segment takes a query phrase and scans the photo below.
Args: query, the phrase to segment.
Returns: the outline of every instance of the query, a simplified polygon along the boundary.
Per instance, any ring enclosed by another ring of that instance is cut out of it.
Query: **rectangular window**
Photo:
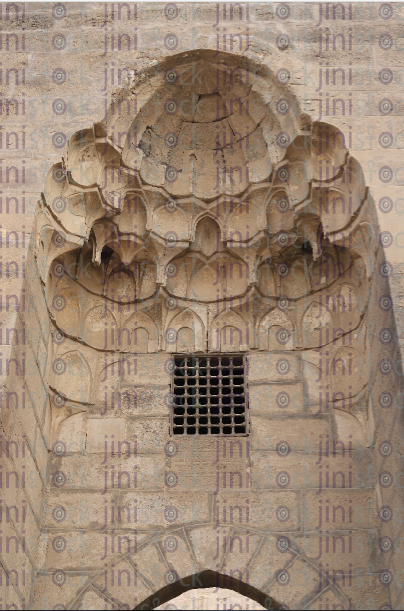
[[[171,434],[176,435],[219,435],[244,436],[248,434],[248,417],[246,396],[245,359],[244,355],[232,354],[223,356],[211,355],[174,355],[174,362],[175,366],[172,383],[173,407],[171,414]]]

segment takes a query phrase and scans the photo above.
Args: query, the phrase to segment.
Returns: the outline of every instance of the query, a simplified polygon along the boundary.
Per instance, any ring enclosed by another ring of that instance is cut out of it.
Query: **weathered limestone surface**
[[[402,608],[402,555],[403,460],[401,335],[403,290],[401,264],[404,171],[403,162],[402,4],[165,3],[4,3],[0,5],[1,101],[0,105],[1,321],[1,592],[3,608],[93,608],[202,608],[231,604],[253,608]],[[173,354],[244,354],[248,404],[248,436],[172,436]]]

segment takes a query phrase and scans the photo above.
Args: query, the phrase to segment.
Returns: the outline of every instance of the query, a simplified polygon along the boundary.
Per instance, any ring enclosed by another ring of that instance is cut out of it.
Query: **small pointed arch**
[[[275,235],[278,231],[285,230],[289,230],[293,228],[294,220],[294,216],[291,196],[285,186],[278,187],[268,191],[263,204],[265,204],[267,225],[267,232],[272,235]]]
[[[188,308],[175,315],[168,325],[165,336],[168,351],[175,351],[180,348],[179,352],[204,351],[206,346],[205,331],[205,325],[197,314]],[[170,331],[175,337],[175,342],[169,339]]]
[[[220,273],[220,266],[216,258],[214,260],[206,264],[202,260],[193,270],[192,276],[189,279],[189,288],[187,292],[187,296],[198,301],[214,301],[218,299],[218,295],[220,295],[219,283]]]
[[[293,336],[293,324],[286,314],[278,309],[275,309],[267,313],[262,317],[258,327],[259,339],[259,350],[292,350],[294,345]]]
[[[179,238],[176,239],[183,241],[187,241],[191,239],[191,222],[183,207],[176,202],[173,198],[166,196],[154,211],[153,214],[152,231],[163,238],[168,228],[173,229]]]
[[[188,294],[189,284],[195,271],[202,263],[198,255],[195,253],[190,255],[181,255],[173,258],[165,265],[164,276],[166,285],[166,289],[169,293],[178,297],[187,297]]]
[[[83,249],[79,255],[79,259],[77,265],[75,266],[76,274],[75,280],[87,290],[98,295],[102,295],[104,290],[105,276],[105,267],[103,264],[97,265],[93,263],[93,255],[91,249],[86,252]],[[101,263],[104,263],[106,257],[110,255],[113,251],[106,246],[101,253]]]
[[[144,327],[136,327],[133,332],[134,348],[134,352],[143,354],[148,353],[149,349],[148,350],[149,344],[149,330]]]
[[[242,350],[243,338],[243,334],[241,328],[230,325],[226,325],[221,329],[220,342],[221,351],[226,352],[238,352]]]
[[[54,260],[60,258],[70,251],[76,250],[83,245],[84,240],[76,235],[66,234],[61,226],[55,223],[56,228],[49,224],[44,214],[40,214],[38,225],[38,230],[36,236],[36,257],[39,271],[41,278],[45,284],[48,279],[48,274]]]
[[[223,352],[244,351],[248,350],[250,343],[250,332],[248,324],[241,315],[234,311],[228,311],[220,314],[213,320],[209,337],[209,349],[216,352]]]
[[[189,327],[182,327],[178,330],[177,334],[176,351],[179,353],[193,353],[195,349],[195,337],[194,330]]]
[[[65,178],[67,183],[71,183],[72,175],[70,170],[67,174],[62,162],[53,166],[49,171],[46,178],[44,193],[46,206],[51,210],[53,215],[56,215],[65,230],[69,231],[78,235],[85,233],[85,226],[91,227],[93,222],[105,215],[105,207],[102,201],[98,188],[95,184],[91,187],[84,187],[78,190],[76,185],[66,189]],[[94,171],[98,176],[99,166],[97,161],[91,169],[87,167],[86,172],[88,178]],[[73,150],[68,146],[66,153],[69,155]]]
[[[104,296],[108,288],[107,284],[108,282],[108,277],[117,271],[121,269],[126,269],[121,259],[120,254],[115,251],[114,249],[107,245],[105,245],[102,250],[101,257],[101,263],[100,267],[102,271],[104,277],[103,288]]]
[[[89,403],[91,395],[92,377],[91,369],[87,361],[78,350],[74,350],[63,353],[53,361],[50,376],[50,386],[58,391],[58,393],[64,395],[68,400],[80,403]]]
[[[97,187],[93,187],[88,189],[79,191],[71,195],[67,196],[66,201],[67,206],[65,212],[60,217],[61,221],[73,232],[82,233],[84,225],[83,218],[87,227],[91,227],[96,221],[105,217],[106,209],[101,197],[100,193]]]
[[[121,256],[121,250],[119,242],[118,230],[115,224],[109,220],[100,220],[94,224],[91,231],[93,240],[93,259],[97,264],[101,264],[101,255],[104,247],[107,246],[117,253]]]
[[[323,183],[313,191],[311,206],[321,220],[322,226],[327,228],[327,234],[344,230],[352,217],[359,202],[362,198],[358,193],[358,200],[353,200],[351,186],[345,185],[341,179],[336,178],[334,183]]]
[[[159,256],[159,252],[154,242],[150,240],[143,241],[139,241],[136,245],[136,247],[133,252],[133,255],[129,263],[131,266],[135,261],[140,261],[147,260],[151,262],[156,262]]]
[[[195,239],[195,235],[197,226],[198,226],[199,222],[206,218],[210,218],[211,219],[221,227],[223,216],[221,212],[221,199],[218,199],[216,205],[212,207],[208,210],[204,210],[195,215],[193,220],[192,233],[192,239]]]
[[[48,206],[53,204],[54,198],[61,197],[65,186],[64,181],[66,175],[66,171],[64,167],[62,162],[59,162],[50,167],[48,171],[45,180],[44,189],[43,193]]]
[[[374,225],[366,221],[360,223],[349,236],[349,244],[350,250],[363,260],[364,267],[366,271],[367,277],[370,277],[372,273],[374,263],[373,256],[374,258],[375,243],[377,239],[376,231]],[[357,263],[354,268],[357,269]]]
[[[120,203],[121,207],[121,213],[114,218],[119,231],[123,233],[132,233],[138,236],[144,237],[148,224],[148,220],[151,215],[145,197],[141,191],[136,191],[128,190]]]
[[[222,250],[222,231],[218,219],[213,217],[210,213],[205,213],[197,219],[194,225],[192,249],[200,252],[207,257],[213,256],[213,254]]]
[[[241,203],[230,213],[227,219],[227,238],[230,244],[243,242],[247,242],[261,231],[265,229],[266,225],[266,211],[261,198],[256,195],[253,199],[248,195],[243,198]]]
[[[243,293],[247,290],[250,277],[250,272],[248,264],[240,257],[232,253],[232,255],[225,255],[220,257],[222,264],[223,285],[225,281],[226,294],[228,298],[232,298]]]
[[[119,349],[129,350],[131,352],[147,353],[148,352],[156,352],[158,349],[159,327],[146,313],[139,311],[132,315],[121,327],[118,334],[121,340],[121,346]]]
[[[191,252],[187,256],[172,261],[175,265],[173,276],[167,280],[167,290],[177,296],[186,296],[191,299],[202,302],[215,301],[221,298],[224,292],[229,299],[245,292],[247,288],[249,274],[247,265],[242,259],[228,253],[216,253],[207,262],[203,253]]]
[[[104,204],[107,210],[113,213],[119,212],[121,201],[121,194],[126,186],[131,180],[130,172],[128,172],[120,165],[121,151],[110,141],[103,144],[99,143],[101,149],[99,159],[98,188],[102,196]]]
[[[310,290],[310,284],[307,271],[306,263],[303,257],[294,259],[296,260],[279,263],[277,267],[277,273],[280,277],[281,294],[291,298],[303,297],[309,294]]]
[[[81,311],[80,300],[77,290],[73,282],[69,282],[69,285],[60,289],[56,288],[51,301],[51,311],[58,327],[68,335],[75,336],[79,335]]]
[[[65,157],[66,169],[72,181],[80,186],[88,187],[96,185],[99,173],[100,163],[95,142],[94,133],[93,128],[83,129],[76,132],[70,137],[66,151]]]
[[[323,251],[320,257],[316,259],[312,256],[307,256],[307,264],[311,286],[312,290],[316,292],[331,284],[338,279],[340,272],[339,264],[336,249],[328,249],[327,251]]]
[[[353,223],[349,231],[337,231],[329,235],[328,238],[335,246],[343,248],[338,248],[338,254],[340,262],[341,275],[346,279],[353,279],[359,286],[369,278],[370,278],[373,272],[374,260],[374,250],[376,246],[377,238],[375,226],[365,221],[360,223]],[[373,199],[370,197],[365,200],[363,206],[374,207]]]
[[[273,255],[268,249],[261,255],[261,260],[258,266],[257,274],[258,286],[259,290],[263,296],[268,297],[275,296],[277,293],[277,286],[279,283],[279,277],[275,277],[276,270],[272,259]]]
[[[157,286],[157,266],[155,261],[145,259],[138,262],[132,262],[131,268],[134,270],[134,276],[137,287],[137,299],[141,300],[146,299],[155,293]]]
[[[107,350],[117,349],[116,338],[117,323],[115,318],[111,311],[108,309],[106,304],[102,305],[98,305],[90,309],[85,316],[83,326],[83,340],[88,344],[96,348]]]
[[[309,178],[313,177],[318,181],[324,180],[323,166],[328,161],[332,163],[332,172],[328,179],[338,175],[341,167],[346,160],[347,152],[344,139],[340,130],[332,125],[320,122],[314,122],[311,135],[300,135],[299,140],[295,139],[287,149],[288,156],[293,162],[301,160],[306,165]]]
[[[126,265],[122,264],[116,266],[109,274],[105,284],[105,288],[104,293],[106,297],[121,304],[123,309],[125,308],[125,304],[133,302],[137,299],[137,287],[133,275]]]
[[[144,243],[143,239],[133,234],[126,233],[119,235],[119,251],[122,261],[125,265],[129,265],[133,258],[134,251],[138,250]]]
[[[301,325],[303,338],[303,344],[305,348],[312,348],[324,345],[333,340],[333,318],[331,314],[324,303],[313,300],[306,310],[303,316]]]

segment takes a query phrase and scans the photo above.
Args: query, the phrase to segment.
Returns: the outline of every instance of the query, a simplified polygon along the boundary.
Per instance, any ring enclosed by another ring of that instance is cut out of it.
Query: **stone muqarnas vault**
[[[340,130],[303,114],[288,85],[288,74],[230,54],[196,51],[165,58],[115,95],[106,119],[72,135],[62,159],[50,169],[36,217],[35,242],[28,268],[27,292],[49,328],[48,358],[43,373],[48,389],[44,419],[49,451],[41,528],[43,556],[35,587],[35,604],[56,608],[153,608],[192,588],[219,586],[237,592],[268,608],[365,608],[387,609],[398,596],[392,573],[399,570],[390,542],[397,536],[391,480],[401,458],[395,451],[401,434],[388,409],[399,389],[391,372],[397,361],[392,305],[375,210],[360,164],[351,156]]]

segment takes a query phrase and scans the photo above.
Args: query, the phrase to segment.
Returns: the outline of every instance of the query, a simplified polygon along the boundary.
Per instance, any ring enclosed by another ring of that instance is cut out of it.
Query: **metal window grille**
[[[171,431],[173,435],[218,435],[247,436],[249,427],[246,396],[245,363],[244,355],[232,355],[210,356],[180,355],[174,356],[174,368],[172,385],[173,403],[173,408],[171,412]]]

